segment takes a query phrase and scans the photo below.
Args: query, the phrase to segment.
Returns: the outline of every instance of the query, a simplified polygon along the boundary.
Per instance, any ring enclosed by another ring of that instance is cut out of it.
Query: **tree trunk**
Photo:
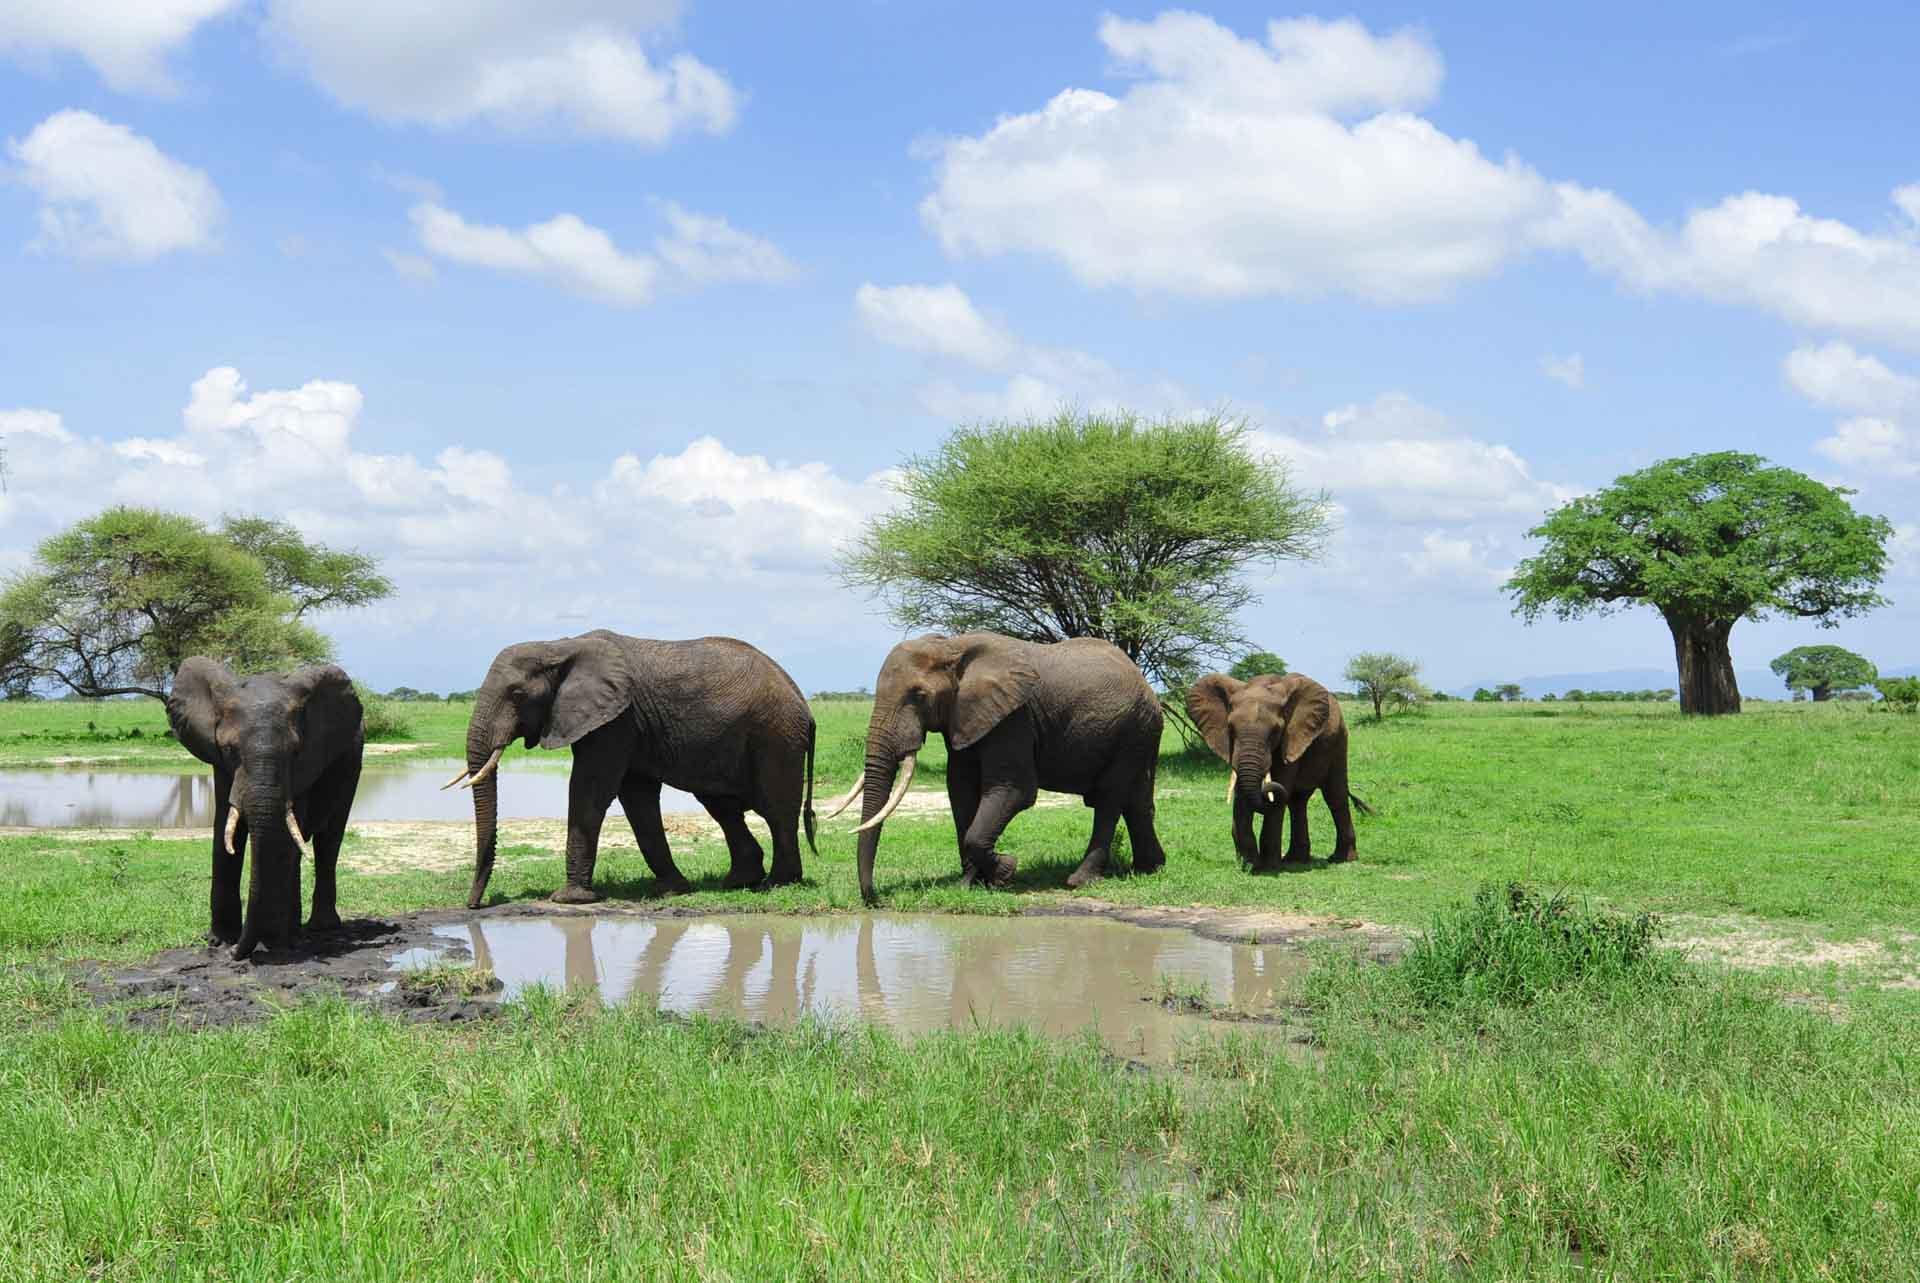
[[[1832,698],[1832,688],[1828,685],[1817,685],[1811,688],[1811,697],[1814,702],[1823,702]]]
[[[1741,711],[1741,700],[1734,673],[1728,640],[1734,621],[1670,615],[1668,620],[1676,651],[1680,708],[1683,714],[1713,715],[1734,714]]]

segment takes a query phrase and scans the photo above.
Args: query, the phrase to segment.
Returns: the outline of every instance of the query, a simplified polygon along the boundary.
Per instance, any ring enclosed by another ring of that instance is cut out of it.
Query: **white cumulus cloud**
[[[1849,345],[1838,341],[1815,347],[1796,348],[1784,361],[1784,374],[1790,386],[1815,405],[1844,412],[1868,414],[1896,414],[1920,406],[1920,378],[1896,373],[1875,356],[1858,352]]]
[[[1541,370],[1544,375],[1576,391],[1584,389],[1586,377],[1583,358],[1578,352],[1565,357],[1546,356],[1542,359]]]
[[[1352,19],[1271,21],[1261,37],[1242,35],[1201,14],[1174,11],[1143,22],[1108,16],[1097,32],[1125,89],[1065,88],[1037,109],[1002,115],[986,132],[928,143],[934,185],[921,204],[922,221],[952,256],[1033,253],[1055,259],[1085,284],[1194,297],[1349,295],[1385,304],[1438,298],[1521,257],[1550,249],[1577,254],[1595,271],[1632,289],[1697,297],[1759,309],[1792,323],[1920,346],[1920,183],[1893,191],[1902,222],[1879,234],[1815,215],[1787,196],[1745,191],[1693,212],[1674,228],[1657,226],[1615,194],[1575,182],[1553,182],[1512,154],[1495,157],[1417,114],[1439,91],[1444,64],[1428,37],[1410,30],[1376,34]]]
[[[435,259],[541,280],[578,295],[615,306],[636,308],[652,301],[661,290],[730,282],[782,282],[795,278],[797,269],[773,243],[733,228],[724,218],[693,213],[670,203],[662,207],[670,232],[655,239],[651,252],[621,249],[607,232],[568,212],[521,229],[468,222],[462,215],[435,202],[421,202],[409,212],[421,248]],[[431,279],[432,262],[418,257],[388,253],[389,261],[403,276],[416,280]]]
[[[679,4],[667,0],[269,0],[265,30],[284,55],[342,104],[384,119],[446,127],[482,122],[508,132],[554,129],[659,147],[686,133],[724,134],[736,121],[742,97],[724,75],[686,51],[663,56],[656,47],[678,14]]]
[[[8,0],[0,6],[0,53],[33,62],[55,54],[74,54],[89,63],[107,84],[118,91],[165,94],[176,89],[167,65],[169,56],[187,42],[199,25],[240,8],[245,0]]]
[[[1004,328],[983,316],[962,289],[951,283],[936,286],[910,285],[883,287],[864,282],[855,293],[856,314],[867,331],[882,341],[905,349],[952,358],[988,370],[1002,369],[1018,354],[1021,344]]]
[[[44,119],[24,140],[9,140],[8,152],[18,167],[18,178],[41,198],[36,249],[78,257],[137,261],[150,260],[172,252],[210,248],[224,213],[220,196],[207,173],[169,157],[147,138],[83,110],[64,110]]]

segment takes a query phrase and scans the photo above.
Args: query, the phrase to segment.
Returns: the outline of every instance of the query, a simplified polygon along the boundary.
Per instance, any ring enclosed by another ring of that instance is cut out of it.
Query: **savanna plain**
[[[52,1279],[967,1278],[1914,1278],[1920,1267],[1920,720],[1856,705],[1753,705],[1739,717],[1683,719],[1666,705],[1434,705],[1373,724],[1351,703],[1353,787],[1377,814],[1359,821],[1359,862],[1256,878],[1239,869],[1228,834],[1224,766],[1166,736],[1157,785],[1165,870],[1064,892],[1090,820],[1076,799],[1022,813],[1001,843],[1021,869],[1007,892],[961,888],[936,738],[921,756],[918,807],[888,822],[876,874],[887,910],[1007,914],[1068,903],[1277,915],[1388,926],[1411,941],[1401,961],[1381,966],[1334,942],[1320,946],[1291,1019],[1311,1033],[1307,1050],[1249,1026],[1148,1073],[1098,1043],[983,1027],[912,1038],[841,1022],[768,1029],[531,989],[491,1021],[415,1026],[341,1000],[294,1005],[260,1024],[213,1030],[140,1030],[85,997],[67,968],[192,944],[206,924],[207,834],[29,833],[0,837],[0,1277]],[[102,769],[191,769],[155,704],[0,703],[0,768],[80,760]],[[696,825],[673,840],[698,889],[677,910],[860,913],[848,816],[824,824],[804,882],[760,895],[718,891],[725,845]],[[470,871],[465,860],[409,858],[423,833],[362,826],[342,852],[341,912],[349,918],[461,903]],[[467,705],[415,704],[368,761],[457,757]],[[838,794],[859,771],[865,704],[819,702],[818,794]],[[555,842],[504,844],[492,898],[532,901],[563,882]],[[652,902],[652,879],[614,818],[595,882],[615,900]],[[1332,850],[1331,823],[1314,801],[1315,851]]]

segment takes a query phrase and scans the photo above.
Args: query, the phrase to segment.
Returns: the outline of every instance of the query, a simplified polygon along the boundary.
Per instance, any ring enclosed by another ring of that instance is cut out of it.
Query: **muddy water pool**
[[[178,828],[212,826],[213,793],[210,771],[166,772],[61,768],[0,770],[0,826],[51,828]],[[365,767],[351,812],[354,820],[472,820],[472,804],[468,792],[439,788],[461,765],[452,760]],[[562,764],[555,767],[500,767],[499,812],[501,819],[565,818],[569,773]],[[668,788],[661,791],[663,811],[700,810],[693,796]],[[617,801],[609,814],[620,814]]]
[[[1100,918],[1040,916],[1009,918],[883,915],[808,919],[742,915],[681,919],[574,915],[481,919],[434,927],[432,943],[393,955],[396,970],[467,961],[492,970],[509,998],[534,984],[591,991],[608,1004],[641,998],[677,1014],[708,1013],[779,1025],[805,1017],[872,1020],[907,1035],[975,1025],[1026,1025],[1059,1037],[1094,1028],[1111,1050],[1129,1058],[1165,1063],[1185,1039],[1216,1036],[1230,1028],[1275,1032],[1272,1025],[1234,1024],[1222,1019],[1278,1021],[1309,963],[1299,949],[1281,945],[1225,944],[1178,929],[1144,927]],[[1170,993],[1202,998],[1210,1013],[1167,1002]]]

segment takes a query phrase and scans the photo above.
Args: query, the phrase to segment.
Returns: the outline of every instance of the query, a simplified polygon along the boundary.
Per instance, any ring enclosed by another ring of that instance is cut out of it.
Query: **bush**
[[[1442,914],[1415,941],[1400,970],[1416,1003],[1436,1008],[1483,1003],[1525,1007],[1550,990],[1578,984],[1664,978],[1673,972],[1675,957],[1655,950],[1662,929],[1656,916],[1644,913],[1628,916],[1576,904],[1563,894],[1544,898],[1518,883],[1480,888],[1470,904]]]
[[[413,734],[413,725],[395,703],[378,695],[366,687],[356,684],[355,688],[362,706],[364,732],[368,740],[386,740],[405,739]]]
[[[1913,713],[1920,710],[1920,677],[1879,678],[1873,683],[1890,711]]]

